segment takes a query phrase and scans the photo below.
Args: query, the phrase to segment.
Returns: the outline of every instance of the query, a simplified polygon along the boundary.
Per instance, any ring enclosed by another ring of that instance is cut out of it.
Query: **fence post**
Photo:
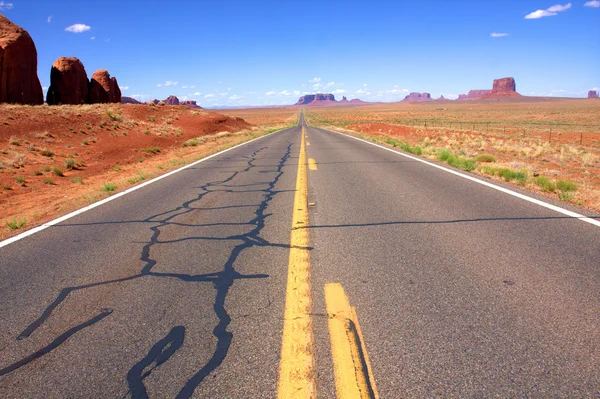
[[[583,132],[579,133],[581,134],[580,139],[580,145],[582,145],[583,141]]]

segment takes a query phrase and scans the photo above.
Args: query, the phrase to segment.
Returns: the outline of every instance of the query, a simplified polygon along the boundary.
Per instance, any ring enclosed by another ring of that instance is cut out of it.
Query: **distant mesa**
[[[516,92],[516,86],[515,79],[511,77],[506,77],[508,78],[503,78],[494,80],[493,85],[493,89],[490,93],[483,97],[484,99],[499,98],[518,97],[522,97],[521,94]]]
[[[598,91],[593,90],[589,90],[591,91],[588,91],[588,98],[590,99],[595,98],[599,98],[599,96],[597,92]]]
[[[92,104],[101,103],[121,103],[121,92],[117,80],[113,77],[111,78],[109,73],[104,69],[100,69],[93,74],[90,82],[88,102]]]
[[[90,83],[84,67],[80,60],[74,57],[60,57],[53,63],[50,76],[50,86],[47,95],[46,100],[49,105],[69,104],[73,105],[86,104],[88,97],[88,88]]]
[[[196,101],[192,100],[187,100],[183,101],[180,101],[180,105],[185,106],[192,109],[202,109],[202,107],[198,106]]]
[[[0,15],[0,103],[9,103],[38,105],[43,103],[43,91],[37,73],[37,51],[34,43],[27,31],[18,26],[2,15]]]
[[[168,96],[164,101],[165,104],[168,105],[180,105],[180,103],[179,99],[175,96]]]
[[[314,94],[302,96],[299,100],[295,105],[319,106],[328,105],[332,105],[328,103],[337,103],[333,94],[324,94],[318,93],[320,94]]]
[[[432,99],[430,93],[423,93],[413,92],[408,95],[401,101],[406,102],[416,102],[431,101]]]
[[[467,95],[463,94],[459,95],[458,100],[468,100],[491,99],[521,97],[521,94],[517,93],[515,79],[511,77],[493,80],[493,90],[471,90]]]
[[[132,104],[137,105],[142,104],[142,103],[134,98],[130,97],[122,96],[121,101],[122,104]]]
[[[341,101],[336,101],[334,94],[325,94],[319,93],[317,94],[305,95],[301,97],[298,102],[293,105],[300,106],[312,106],[316,107],[321,106],[323,107],[328,106],[335,106],[353,104],[353,105],[364,104],[369,104],[357,98],[352,100],[348,101],[346,97],[344,96]]]

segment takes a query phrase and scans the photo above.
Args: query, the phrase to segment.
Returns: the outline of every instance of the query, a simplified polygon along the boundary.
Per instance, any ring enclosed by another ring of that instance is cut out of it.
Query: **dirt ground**
[[[182,106],[159,106],[107,104],[74,106],[34,106],[0,105],[0,224],[0,239],[13,235],[91,203],[136,184],[221,150],[267,133],[276,127],[286,127],[287,117],[272,118],[267,127],[249,123],[240,118],[202,110],[192,110]]]
[[[469,171],[521,186],[536,192],[596,211],[600,211],[600,100],[566,99],[528,99],[524,101],[490,102],[447,102],[382,104],[358,107],[318,108],[308,110],[307,117],[312,125],[334,129],[384,144],[399,146],[406,143],[423,156],[438,160],[443,159],[442,151],[467,162]],[[564,181],[574,183],[578,187],[573,191],[562,191],[559,187],[569,186]]]

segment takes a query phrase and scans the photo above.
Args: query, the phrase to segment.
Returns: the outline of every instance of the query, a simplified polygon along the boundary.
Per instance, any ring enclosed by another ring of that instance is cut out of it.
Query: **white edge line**
[[[257,138],[242,143],[201,159],[177,169],[169,172],[143,183],[135,186],[87,206],[79,209],[68,214],[58,218],[26,231],[13,237],[7,239],[0,242],[0,248],[37,233],[50,227],[102,205],[156,182],[191,167],[232,150],[245,145],[291,128],[286,128],[278,131],[269,133]]]
[[[456,171],[436,164],[425,160],[369,141],[350,135],[328,129],[316,128],[348,137],[380,148],[408,158],[425,164],[447,172],[461,177],[494,189],[513,196],[538,205],[554,211],[591,224],[600,228],[600,220],[596,220],[591,218],[545,202],[534,198],[511,190],[465,174]]]

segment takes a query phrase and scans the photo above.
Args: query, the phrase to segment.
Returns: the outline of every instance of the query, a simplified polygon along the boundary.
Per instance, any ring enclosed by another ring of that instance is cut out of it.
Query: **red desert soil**
[[[225,147],[236,144],[265,133],[265,129],[260,129],[239,118],[201,110],[192,110],[186,107],[108,104],[71,106],[36,106],[0,105],[0,224],[0,238],[9,236],[95,201],[109,194],[102,189],[105,182],[115,183],[118,191],[137,182],[157,175]],[[26,220],[26,226],[16,231],[9,231],[8,224]]]
[[[524,98],[504,101],[442,102],[381,104],[369,106],[310,109],[307,114],[310,124],[336,129],[352,135],[361,135],[383,144],[390,140],[398,140],[420,148],[423,156],[436,159],[439,151],[445,150],[467,159],[476,160],[482,155],[491,155],[495,161],[489,162],[478,161],[473,172],[504,181],[501,176],[489,176],[489,170],[505,168],[525,174],[528,179],[524,182],[512,182],[535,192],[600,212],[600,104],[599,100]],[[576,192],[565,194],[558,190],[544,191],[535,181],[536,176],[542,176],[552,181],[567,180],[578,185]]]

